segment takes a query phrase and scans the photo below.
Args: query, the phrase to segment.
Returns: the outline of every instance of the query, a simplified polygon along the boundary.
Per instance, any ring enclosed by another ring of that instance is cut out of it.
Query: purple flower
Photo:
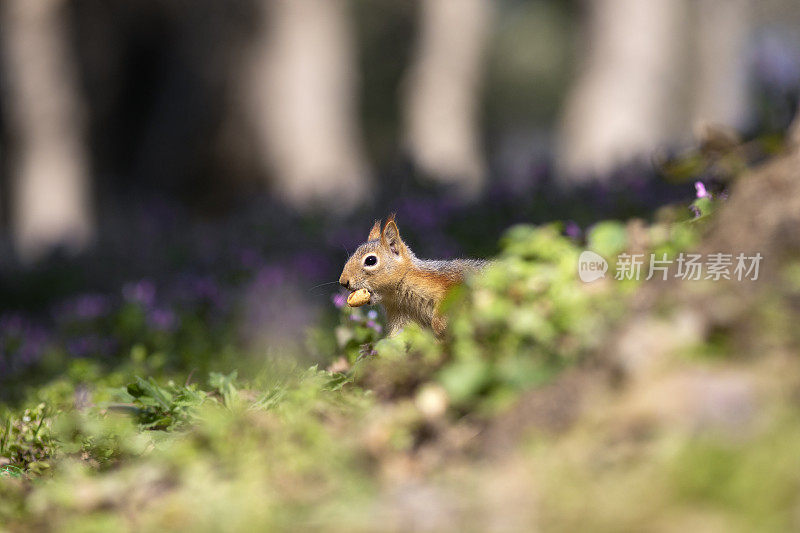
[[[366,324],[367,327],[373,329],[376,333],[381,333],[382,329],[382,326],[374,321],[373,320],[369,320]]]
[[[345,295],[341,293],[336,293],[338,294],[333,295],[332,299],[333,303],[337,309],[339,309],[343,308],[346,302],[346,297]]]
[[[267,288],[285,283],[287,277],[285,272],[282,268],[273,266],[268,266],[260,269],[256,277],[256,284],[263,288]]]
[[[74,311],[76,316],[83,319],[90,320],[106,314],[110,307],[109,301],[107,297],[102,295],[85,295],[78,298],[74,303]]]
[[[138,303],[144,306],[149,307],[154,303],[156,294],[156,287],[150,280],[142,280],[134,283],[128,283],[124,285],[122,290],[125,300],[132,303]]]
[[[16,313],[12,313],[10,314],[6,314],[0,317],[0,329],[3,333],[12,332],[17,332],[23,329],[24,325],[24,321],[22,316]]]
[[[184,275],[179,278],[171,295],[174,300],[188,305],[205,304],[210,304],[215,307],[221,308],[225,302],[224,295],[214,278],[210,276]]]
[[[399,210],[403,219],[417,228],[422,229],[430,229],[437,227],[437,214],[441,214],[442,210],[435,205],[435,201],[425,198],[415,198],[406,200],[402,203]]]
[[[89,321],[107,315],[111,308],[111,303],[110,298],[104,295],[96,294],[85,294],[69,300],[61,304],[54,307],[53,311],[56,318],[76,319],[80,321]]]
[[[691,205],[689,206],[694,215],[695,220],[701,216],[701,212],[699,208],[698,207],[694,205]]]
[[[378,316],[378,314],[376,310],[372,309],[368,311],[367,316],[370,320],[376,320]]]
[[[708,197],[710,198],[712,196],[708,192],[704,184],[700,181],[696,181],[694,184],[696,191],[696,196],[698,199]]]
[[[70,355],[77,357],[83,357],[89,354],[91,347],[91,341],[87,338],[81,337],[76,339],[71,339],[66,342],[66,348]]]
[[[173,312],[168,309],[159,308],[151,311],[148,315],[147,320],[149,325],[154,329],[161,331],[172,331],[177,324],[177,318]]]
[[[198,277],[192,285],[192,289],[197,299],[202,300],[209,300],[216,303],[219,298],[219,288],[214,280],[209,277]]]
[[[373,357],[377,355],[377,352],[371,344],[368,343],[361,346],[359,352],[359,359],[365,357]]]
[[[565,230],[566,235],[573,239],[577,239],[581,237],[582,231],[579,225],[573,221],[568,221],[566,225]]]
[[[13,368],[18,368],[35,363],[40,359],[46,347],[48,340],[48,334],[42,327],[30,321],[26,318],[16,313],[0,316],[0,358],[5,359],[6,366]]]
[[[291,262],[291,266],[292,270],[300,275],[304,279],[317,279],[324,276],[326,269],[326,265],[328,261],[324,255],[309,253],[301,253],[294,256]]]
[[[96,335],[87,335],[67,340],[65,345],[68,352],[75,357],[84,357],[94,355],[107,355],[114,351],[116,344],[114,340],[109,338],[103,337]]]

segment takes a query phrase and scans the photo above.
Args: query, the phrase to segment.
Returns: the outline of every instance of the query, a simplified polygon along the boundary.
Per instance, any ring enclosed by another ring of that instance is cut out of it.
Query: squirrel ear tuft
[[[381,235],[381,241],[384,246],[388,247],[391,252],[399,256],[400,250],[403,245],[398,228],[395,222],[394,214],[389,216],[389,217]]]
[[[370,241],[379,239],[381,236],[381,220],[376,220],[369,233],[368,239],[366,240]]]

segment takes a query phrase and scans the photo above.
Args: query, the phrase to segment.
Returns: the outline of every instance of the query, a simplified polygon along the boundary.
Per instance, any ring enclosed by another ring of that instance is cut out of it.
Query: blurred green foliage
[[[452,336],[446,347],[450,360],[437,376],[456,405],[467,405],[480,399],[501,406],[506,405],[514,393],[545,382],[561,369],[576,362],[583,353],[602,338],[602,323],[616,314],[620,301],[608,297],[607,290],[590,291],[577,280],[576,271],[580,249],[575,242],[561,235],[559,228],[553,225],[542,227],[518,226],[509,230],[502,241],[503,250],[499,258],[483,274],[468,281],[450,300]]]
[[[386,483],[419,475],[427,456],[450,453],[452,435],[466,432],[473,439],[516,404],[518,397],[551,382],[564,370],[578,365],[607,343],[644,281],[613,281],[614,259],[620,252],[675,255],[696,245],[707,219],[676,209],[660,212],[653,223],[608,221],[593,226],[583,240],[565,236],[560,225],[510,227],[501,240],[501,252],[484,272],[471,278],[449,296],[444,309],[450,321],[447,338],[438,342],[430,332],[411,325],[394,338],[383,338],[380,316],[371,309],[340,307],[340,323],[328,330],[331,370],[274,362],[260,373],[208,373],[208,381],[172,370],[158,358],[158,345],[134,344],[127,363],[110,372],[87,360],[75,360],[61,377],[30,391],[22,408],[3,407],[0,429],[0,521],[13,529],[111,530],[116,529],[229,531],[319,529],[371,530],[391,525],[374,521],[386,507]],[[732,439],[724,435],[658,432],[650,449],[620,461],[610,435],[596,442],[586,431],[575,431],[561,441],[541,435],[519,450],[517,471],[534,467],[538,493],[523,497],[527,507],[537,501],[547,509],[534,525],[554,530],[571,530],[591,522],[598,530],[641,529],[668,510],[677,518],[707,506],[722,528],[739,523],[746,529],[784,530],[793,523],[789,515],[800,484],[794,460],[799,424],[792,413],[771,419],[753,439]],[[605,279],[583,284],[576,274],[578,255],[588,248],[611,262]],[[485,504],[477,495],[485,481],[478,468],[457,477],[465,499],[475,498],[476,509]],[[647,500],[639,507],[627,504],[633,492]],[[525,514],[516,501],[506,512]],[[798,278],[796,270],[787,269],[787,280]],[[177,332],[167,342],[182,343]]]

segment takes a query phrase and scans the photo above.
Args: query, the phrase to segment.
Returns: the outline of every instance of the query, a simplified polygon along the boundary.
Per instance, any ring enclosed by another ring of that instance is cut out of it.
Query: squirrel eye
[[[368,255],[364,260],[364,265],[367,266],[373,266],[377,264],[377,257],[374,255]]]

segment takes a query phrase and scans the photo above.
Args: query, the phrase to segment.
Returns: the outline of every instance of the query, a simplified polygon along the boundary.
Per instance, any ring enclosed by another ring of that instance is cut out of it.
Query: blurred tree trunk
[[[671,139],[675,115],[675,92],[679,84],[679,60],[681,27],[684,22],[684,0],[591,0],[586,2],[587,14],[587,33],[582,51],[581,69],[574,86],[567,99],[560,140],[559,167],[566,180],[577,182],[605,177],[617,164],[645,155]]]
[[[696,59],[694,63],[694,86],[692,108],[692,124],[704,122],[738,128],[744,127],[747,116],[747,64],[746,49],[750,34],[751,5],[749,0],[697,0],[694,4]]]
[[[367,199],[370,188],[357,119],[356,58],[352,37],[353,31],[348,21],[347,5],[344,0],[276,0],[262,3],[263,23],[255,51],[253,70],[249,85],[248,104],[257,134],[259,150],[271,172],[277,192],[291,205],[301,209],[320,207],[328,211],[348,212]]]
[[[59,0],[1,0],[0,5],[0,36],[5,54],[6,92],[4,101],[10,129],[12,170],[11,211],[14,239],[21,258],[26,261],[35,260],[54,246],[62,245],[74,252],[89,243],[93,233],[90,199],[89,173],[85,129],[79,95],[75,60],[71,54],[63,10],[63,2]]]
[[[751,0],[648,0],[594,0],[588,2],[587,33],[581,70],[566,103],[559,142],[558,167],[564,179],[573,182],[610,178],[610,172],[618,165],[648,158],[655,149],[689,140],[694,125],[717,124],[735,128],[744,127],[747,116],[747,80],[745,48],[751,27]]]
[[[800,149],[800,102],[798,102],[798,111],[789,129],[789,138],[790,142],[794,144],[795,150]]]
[[[454,185],[461,194],[468,197],[476,195],[484,186],[486,170],[481,145],[479,122],[480,94],[486,48],[492,11],[491,0],[421,0],[421,29],[414,58],[405,86],[405,137],[413,159],[423,172],[439,182]]]

